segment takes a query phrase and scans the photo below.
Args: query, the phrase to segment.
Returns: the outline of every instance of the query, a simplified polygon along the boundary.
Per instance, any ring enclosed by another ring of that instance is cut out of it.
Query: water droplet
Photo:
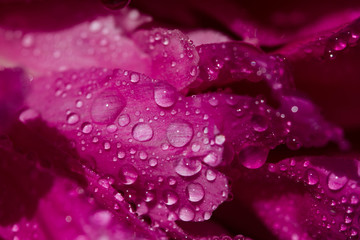
[[[109,133],[113,133],[117,131],[117,126],[113,124],[109,125],[108,124],[107,128],[106,128]]]
[[[149,141],[153,136],[153,130],[149,124],[145,123],[138,123],[133,127],[132,134],[135,140],[142,142],[147,141]]]
[[[130,185],[134,183],[137,179],[138,178],[138,174],[134,166],[130,165],[131,164],[126,164],[121,167],[119,173],[119,177],[121,182],[126,185]]]
[[[217,173],[211,169],[207,169],[206,174],[206,179],[209,181],[214,181],[216,179],[217,175]]]
[[[267,148],[256,146],[247,146],[247,147],[241,150],[239,154],[239,160],[242,165],[247,168],[251,169],[255,169],[259,168],[265,164],[269,151]]]
[[[142,160],[146,160],[148,156],[148,154],[146,152],[142,151],[139,153],[139,158]]]
[[[34,42],[34,38],[33,35],[29,34],[25,34],[22,39],[22,46],[25,47],[29,47],[33,46]]]
[[[130,2],[130,0],[101,0],[102,4],[107,8],[111,10],[116,10],[121,9],[127,6]]]
[[[317,172],[313,169],[308,169],[305,173],[305,182],[310,185],[316,185],[319,181],[319,177]]]
[[[119,116],[119,118],[118,122],[121,127],[123,127],[127,126],[130,122],[130,118],[128,114],[123,114]]]
[[[80,119],[78,114],[74,113],[69,113],[71,114],[67,115],[67,122],[68,124],[73,125],[79,122]]]
[[[156,167],[158,163],[157,159],[156,158],[153,158],[149,159],[149,165],[152,167]]]
[[[136,83],[139,82],[140,78],[139,74],[137,73],[132,73],[130,76],[130,80],[132,83]]]
[[[209,100],[209,104],[214,107],[217,106],[219,102],[217,98],[215,97],[211,97]]]
[[[215,143],[218,145],[222,145],[225,141],[225,136],[221,134],[219,136],[218,134],[215,138]]]
[[[210,213],[212,212],[204,212],[203,216],[204,220],[209,220],[210,219],[212,214]]]
[[[268,121],[264,116],[258,115],[254,115],[251,120],[252,126],[255,131],[259,132],[263,132],[267,130],[268,126]]]
[[[83,101],[79,100],[78,99],[75,103],[75,105],[77,108],[81,108],[83,105]]]
[[[187,186],[186,191],[186,193],[189,201],[193,202],[197,202],[201,201],[204,197],[205,193],[204,194],[204,189],[202,185],[198,183],[191,183]]]
[[[119,151],[117,155],[117,156],[119,159],[123,159],[125,156],[126,155],[124,151]]]
[[[179,216],[180,220],[185,221],[191,221],[193,220],[195,216],[195,212],[194,211],[191,207],[187,206],[182,207],[179,211]]]
[[[106,143],[105,141],[103,145],[105,150],[109,150],[111,147],[111,146],[110,142],[106,141]]]
[[[91,107],[91,116],[94,122],[99,123],[103,123],[105,124],[112,123],[124,108],[126,106],[126,102],[125,98],[121,95],[119,91],[115,89],[109,89],[104,91],[95,97]]]
[[[19,119],[22,123],[26,123],[28,121],[34,120],[39,117],[40,113],[32,109],[28,109],[24,111],[19,115]]]
[[[286,146],[291,150],[296,150],[300,149],[301,145],[301,144],[297,138],[295,137],[288,136],[286,140]]]
[[[215,167],[213,166],[217,166],[221,161],[221,158],[218,158],[217,154],[213,152],[210,152],[210,153],[206,155],[203,159],[203,162],[209,165]]]
[[[163,200],[166,205],[171,206],[177,203],[177,202],[179,198],[178,196],[174,191],[170,190],[165,190],[163,193]]]
[[[199,151],[201,147],[200,144],[196,143],[193,143],[191,148],[193,152],[198,152]]]
[[[155,85],[154,93],[154,97],[156,104],[160,106],[165,108],[173,106],[175,104],[177,95],[175,88],[167,84],[160,84],[156,86]]]
[[[348,178],[345,176],[340,177],[334,173],[330,173],[328,177],[328,186],[330,190],[336,191],[341,189],[345,186],[348,181]]]
[[[181,176],[187,177],[192,176],[193,176],[199,172],[201,172],[200,171],[202,167],[202,163],[198,160],[197,159],[181,158],[175,167],[175,172]]]
[[[185,122],[175,122],[170,124],[167,130],[167,138],[170,144],[175,147],[182,147],[189,143],[191,140],[193,136],[193,129],[191,125],[189,123]]]

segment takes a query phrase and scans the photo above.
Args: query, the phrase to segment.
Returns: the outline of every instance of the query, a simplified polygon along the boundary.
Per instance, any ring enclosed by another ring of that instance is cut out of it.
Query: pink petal
[[[117,14],[105,16],[101,6],[96,9],[93,4],[83,3],[83,4],[89,12],[83,16],[77,10],[74,14],[72,7],[56,7],[59,5],[48,3],[50,5],[45,14],[36,10],[32,11],[27,8],[37,9],[37,3],[33,3],[28,6],[18,6],[6,5],[1,11],[11,11],[11,14],[5,14],[1,21],[0,36],[0,54],[5,62],[9,65],[21,66],[38,75],[48,72],[55,71],[62,71],[70,68],[75,69],[98,66],[99,67],[121,67],[134,70],[145,73],[149,73],[150,69],[150,58],[140,50],[126,34],[127,32],[132,30],[140,24],[141,15],[134,19],[134,12],[125,10]],[[48,18],[52,19],[59,15],[63,16],[66,15],[68,20],[62,24],[72,24],[66,27],[49,21]],[[121,22],[122,28],[118,27],[117,21]],[[16,11],[13,9],[17,7]]]
[[[228,193],[226,177],[214,168],[221,163],[221,157],[223,150],[222,144],[209,144],[218,132],[213,120],[206,118],[202,109],[201,99],[186,98],[178,94],[174,88],[166,83],[153,80],[134,72],[118,70],[97,69],[79,72],[69,72],[33,80],[33,90],[27,102],[32,111],[38,111],[50,127],[54,127],[70,141],[76,149],[85,168],[95,170],[95,174],[101,175],[97,178],[86,174],[93,184],[100,182],[108,182],[107,177],[111,179],[110,184],[126,202],[135,204],[136,208],[135,212],[140,216],[149,215],[153,222],[157,222],[166,229],[175,228],[174,221],[179,219],[185,221],[203,221],[209,218],[213,210],[226,199]],[[99,190],[93,189],[95,196]]]
[[[322,238],[335,239],[357,238],[359,234],[357,224],[358,215],[359,191],[357,184],[359,177],[357,170],[359,158],[350,156],[341,157],[302,157],[287,159],[274,164],[268,164],[258,172],[240,171],[240,180],[235,187],[239,192],[235,193],[239,198],[251,205],[257,214],[261,217],[272,232],[280,239],[296,238],[301,239],[318,239]],[[246,187],[252,185],[251,189]]]

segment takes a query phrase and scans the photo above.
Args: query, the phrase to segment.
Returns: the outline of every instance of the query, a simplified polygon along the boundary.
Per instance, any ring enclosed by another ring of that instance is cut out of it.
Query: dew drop
[[[165,190],[163,193],[163,200],[166,205],[171,206],[177,203],[177,202],[179,198],[178,196],[174,191],[170,190]]]
[[[215,180],[217,176],[216,172],[211,169],[208,169],[205,174],[207,180],[210,181],[210,182]]]
[[[259,132],[263,132],[267,130],[268,126],[268,121],[264,116],[258,115],[254,115],[251,120],[252,126],[255,131]]]
[[[34,42],[34,38],[33,35],[29,34],[27,34],[23,36],[22,41],[22,46],[25,47],[29,47],[33,46]]]
[[[184,146],[190,142],[193,136],[193,129],[190,123],[184,122],[175,122],[170,124],[167,130],[167,138],[170,144],[175,147],[182,147]]]
[[[336,191],[341,189],[345,186],[348,181],[348,178],[346,176],[340,177],[338,176],[334,173],[330,173],[328,177],[327,184],[328,182],[328,188],[331,190]]]
[[[136,83],[139,82],[140,78],[139,74],[137,73],[132,73],[130,76],[130,80],[132,83]]]
[[[28,109],[24,111],[19,115],[19,120],[23,123],[25,123],[29,121],[34,120],[39,117],[40,113],[32,109]]]
[[[212,152],[210,152],[210,153],[206,155],[203,159],[203,162],[209,165],[215,167],[213,166],[217,166],[220,163],[221,159],[219,158],[218,157],[216,153]]]
[[[153,158],[149,159],[149,165],[152,167],[156,167],[158,163],[157,159],[156,158]]]
[[[132,185],[137,180],[138,176],[138,174],[136,170],[133,165],[128,164],[121,166],[119,173],[119,177],[121,182],[126,185]]]
[[[149,124],[145,123],[138,123],[133,127],[132,134],[135,140],[142,142],[149,141],[153,136],[153,130]]]
[[[316,185],[319,181],[319,177],[317,172],[313,169],[308,169],[305,173],[305,180],[307,184],[312,185]]]
[[[81,130],[84,134],[88,134],[92,132],[93,128],[92,124],[91,124],[88,122],[84,122],[81,126]]]
[[[221,134],[219,136],[218,134],[215,138],[215,143],[218,145],[222,145],[225,141],[225,136]]]
[[[126,155],[124,151],[119,151],[117,155],[117,156],[119,159],[123,159],[125,156]]]
[[[115,89],[108,89],[96,96],[92,104],[91,109],[91,116],[94,122],[98,123],[109,124],[107,123],[112,123],[124,108],[126,106],[126,102],[125,98],[121,95],[119,91]]]
[[[67,115],[67,123],[71,125],[73,125],[79,122],[80,118],[78,114],[74,113],[69,113],[71,114]]]
[[[197,159],[181,158],[175,167],[175,172],[181,176],[187,177],[192,176],[193,176],[198,173],[199,173],[202,167],[202,163],[198,160]]]
[[[259,168],[265,164],[269,151],[269,150],[263,147],[253,146],[248,146],[240,151],[239,156],[239,162],[245,167],[251,169],[255,169]]]
[[[189,201],[192,202],[197,202],[201,201],[204,197],[205,194],[204,189],[202,185],[198,183],[191,183],[187,186],[186,191],[186,193]]]
[[[175,104],[177,95],[176,94],[176,90],[171,86],[167,84],[163,84],[155,86],[154,93],[154,98],[157,105],[165,108],[173,106]]]
[[[128,114],[123,114],[119,116],[119,118],[118,122],[121,127],[123,127],[127,126],[130,122],[130,118]]]
[[[179,216],[180,220],[185,221],[192,221],[194,219],[195,215],[195,213],[193,209],[188,206],[186,206],[182,207],[179,211]]]

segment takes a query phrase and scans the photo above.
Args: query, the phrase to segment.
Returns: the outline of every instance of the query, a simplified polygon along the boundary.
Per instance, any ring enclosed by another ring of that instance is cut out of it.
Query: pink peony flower
[[[252,1],[152,1],[88,1],[0,0],[0,239],[67,239],[71,240],[120,239],[359,239],[360,165],[359,144],[360,110],[357,99],[360,88],[356,68],[359,63],[360,7],[356,1],[333,3],[318,1],[304,2],[300,5],[283,1],[259,4]]]

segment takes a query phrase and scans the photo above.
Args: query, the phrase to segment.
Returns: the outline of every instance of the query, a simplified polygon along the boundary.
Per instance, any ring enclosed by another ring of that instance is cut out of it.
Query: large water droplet
[[[132,134],[135,140],[142,142],[147,141],[149,141],[153,136],[153,130],[149,124],[145,123],[138,123],[133,127]]]
[[[330,190],[332,190],[336,191],[341,189],[345,186],[348,181],[348,178],[345,176],[340,177],[334,173],[330,173],[328,177],[328,186]]]
[[[81,130],[84,134],[88,134],[91,133],[91,132],[93,129],[92,123],[91,125],[89,122],[84,122],[81,126]]]
[[[26,123],[28,121],[34,120],[39,117],[40,113],[32,109],[28,109],[24,111],[19,115],[19,119],[22,123]]]
[[[195,214],[194,210],[190,207],[189,206],[186,206],[182,207],[179,211],[179,218],[183,221],[192,221],[194,219],[195,215]]]
[[[269,151],[268,149],[264,147],[254,146],[248,146],[240,151],[239,156],[239,162],[245,167],[251,169],[255,169],[259,168],[265,164]]]
[[[201,201],[204,197],[205,193],[204,194],[204,189],[202,185],[198,183],[191,183],[187,186],[186,191],[186,193],[189,201],[193,202],[197,202]]]
[[[92,104],[91,109],[91,116],[94,122],[98,123],[109,124],[107,123],[112,123],[124,108],[126,106],[126,102],[125,98],[121,95],[119,91],[115,89],[108,89],[97,95]]]
[[[119,177],[121,182],[126,185],[130,185],[134,183],[137,179],[138,178],[138,174],[134,166],[130,165],[131,164],[126,164],[121,167],[119,173]]]
[[[310,185],[316,185],[319,181],[319,177],[317,172],[313,169],[308,169],[305,173],[305,182],[309,184]]]
[[[170,144],[175,147],[182,147],[184,146],[190,142],[193,136],[193,129],[190,123],[184,122],[175,122],[170,124],[167,130],[167,138]]]
[[[167,84],[160,84],[156,86],[155,85],[154,93],[154,97],[156,104],[160,106],[165,108],[173,106],[175,104],[177,95],[176,94],[176,90],[171,86]]]
[[[116,10],[121,9],[127,6],[130,2],[130,0],[101,0],[102,4],[107,8],[111,10]]]
[[[202,167],[202,163],[198,160],[197,159],[181,158],[175,167],[175,171],[181,176],[187,177],[189,176],[193,176],[199,172],[201,172],[200,171]]]
[[[163,200],[166,205],[171,206],[177,203],[178,199],[179,199],[178,196],[174,191],[170,190],[167,190],[163,192]]]
[[[67,115],[67,122],[69,125],[73,125],[79,122],[80,118],[78,114],[74,113],[69,113],[71,114]]]

